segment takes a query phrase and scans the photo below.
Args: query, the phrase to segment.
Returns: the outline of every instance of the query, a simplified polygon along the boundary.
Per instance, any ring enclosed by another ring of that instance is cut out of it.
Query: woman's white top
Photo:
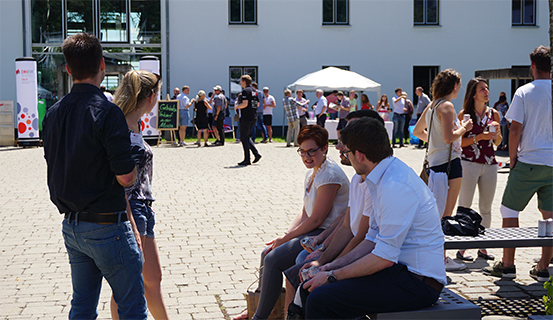
[[[427,130],[430,128],[430,122],[433,121],[430,132],[428,147],[428,155],[427,159],[430,167],[441,165],[448,162],[450,145],[444,142],[442,122],[438,117],[437,111],[433,113],[433,119],[431,119],[432,115],[432,109],[436,107],[433,105],[428,110],[425,117]],[[460,138],[454,141],[451,156],[451,160],[461,157],[462,150],[461,145],[461,141],[462,137],[458,137]],[[455,117],[454,124],[454,130],[457,130],[461,125],[459,120]]]
[[[328,156],[314,176],[312,187],[308,190],[312,175],[314,170],[310,168],[306,174],[304,186],[305,186],[304,207],[308,217],[311,217],[314,208],[319,187],[330,184],[336,184],[340,185],[335,197],[332,207],[323,223],[318,228],[326,229],[348,206],[349,194],[349,179],[339,165],[331,159]]]

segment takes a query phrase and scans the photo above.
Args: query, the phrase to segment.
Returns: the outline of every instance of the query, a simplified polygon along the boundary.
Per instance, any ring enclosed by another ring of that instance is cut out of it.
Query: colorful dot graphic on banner
[[[28,115],[29,109],[27,108],[21,108],[19,102],[17,108],[18,114],[18,118],[19,122],[17,127],[20,134],[22,134],[28,131],[39,130],[39,121],[35,114]],[[30,132],[29,134],[30,138],[35,136],[35,132]]]

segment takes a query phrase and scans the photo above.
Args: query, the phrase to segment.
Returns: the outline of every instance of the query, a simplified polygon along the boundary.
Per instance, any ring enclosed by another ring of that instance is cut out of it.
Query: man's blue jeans
[[[118,311],[121,319],[147,319],[146,301],[144,295],[144,285],[142,275],[142,257],[137,244],[129,222],[125,222],[109,224],[101,224],[78,221],[78,215],[75,221],[63,220],[63,235],[71,267],[73,294],[69,319],[96,319],[98,315],[97,308],[103,276],[105,277],[112,289],[114,298],[118,305]]]
[[[394,113],[393,120],[394,128],[393,126],[393,131],[392,144],[396,144],[396,138],[399,138],[399,144],[404,146],[403,135],[405,123],[405,114],[400,114]]]
[[[263,114],[261,113],[257,113],[257,120],[256,124],[253,128],[252,133],[252,140],[255,141],[256,137],[257,129],[263,130],[262,131],[262,136],[264,140],[267,139],[267,130],[263,122]]]

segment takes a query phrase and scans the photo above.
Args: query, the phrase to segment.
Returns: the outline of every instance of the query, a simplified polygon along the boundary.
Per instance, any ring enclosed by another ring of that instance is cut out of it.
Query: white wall
[[[169,88],[186,84],[190,86],[192,95],[201,89],[208,91],[218,83],[228,92],[229,66],[259,66],[259,86],[269,86],[277,101],[273,124],[282,122],[282,91],[285,86],[307,73],[320,70],[323,65],[349,65],[351,69],[382,84],[382,93],[393,96],[393,90],[399,86],[412,95],[412,67],[431,65],[457,69],[463,76],[463,85],[467,83],[476,70],[506,68],[516,65],[529,65],[529,53],[539,44],[548,44],[548,4],[546,0],[538,0],[538,27],[512,28],[511,23],[511,0],[485,1],[459,0],[440,0],[440,27],[413,27],[413,0],[350,0],[350,26],[322,26],[322,0],[258,0],[258,26],[228,26],[228,0],[169,0],[170,59],[171,73]],[[510,81],[493,81],[490,86],[492,104],[502,90],[510,94]],[[453,102],[460,111],[464,92]],[[370,96],[373,103],[377,99]]]
[[[170,77],[168,87],[171,92],[175,86],[190,85],[192,95],[201,89],[208,91],[218,83],[229,93],[229,66],[258,66],[260,87],[269,86],[277,101],[274,123],[281,124],[283,116],[281,101],[284,87],[307,73],[320,70],[323,65],[348,65],[353,70],[382,84],[382,93],[393,95],[394,88],[400,86],[412,96],[412,66],[436,65],[442,68],[456,68],[463,76],[463,85],[467,83],[476,70],[506,68],[516,65],[529,65],[529,54],[536,46],[548,43],[548,1],[538,0],[537,27],[512,28],[511,23],[511,1],[440,0],[440,27],[413,27],[413,0],[350,0],[350,26],[322,26],[322,0],[258,0],[258,26],[228,26],[228,0],[168,0]],[[23,56],[23,43],[22,0],[0,0],[0,100],[16,100],[14,74],[14,59]],[[510,92],[510,80],[491,80],[491,104],[497,99],[500,91]],[[463,94],[454,103],[460,110]],[[372,103],[376,103],[376,95],[369,94]],[[314,94],[308,94],[308,98],[314,99]]]
[[[23,56],[23,38],[22,5],[22,0],[0,0],[0,100],[9,100],[16,101],[15,68],[15,59]]]

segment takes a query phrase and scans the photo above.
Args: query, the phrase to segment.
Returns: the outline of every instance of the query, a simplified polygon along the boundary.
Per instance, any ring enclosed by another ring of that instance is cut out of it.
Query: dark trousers
[[[300,121],[300,129],[304,126],[308,125],[307,124],[307,114],[303,114],[305,115],[299,117]]]
[[[250,149],[254,156],[259,154],[251,138],[252,130],[256,123],[256,119],[250,120],[240,119],[240,140],[242,144],[244,152],[244,162],[250,162]]]
[[[440,292],[424,283],[412,273],[408,271],[406,266],[399,264],[395,264],[390,267],[368,276],[343,280],[321,286],[310,293],[302,287],[300,291],[305,313],[305,319],[356,319],[369,314],[388,312],[396,312],[420,309],[431,306],[439,298]]]
[[[253,126],[252,135],[252,139],[254,142],[257,136],[257,132],[258,128],[260,131],[261,129],[263,141],[267,139],[267,130],[263,122],[263,114],[259,114],[258,112],[257,117],[256,125]]]
[[[225,112],[223,111],[222,111],[218,114],[217,119],[215,122],[216,128],[219,133],[219,140],[224,146],[225,138],[224,126],[223,124],[225,116]]]
[[[419,137],[418,147],[422,148],[424,146],[425,142],[421,139]],[[419,121],[422,114],[423,113],[417,113],[417,122]]]
[[[317,125],[318,125],[324,128],[325,127],[325,123],[327,118],[326,114],[322,114],[322,115],[316,117]]]
[[[405,114],[404,134],[404,139],[407,139],[407,144],[411,143],[410,142],[410,136],[409,127],[412,116],[407,113],[408,114]]]

